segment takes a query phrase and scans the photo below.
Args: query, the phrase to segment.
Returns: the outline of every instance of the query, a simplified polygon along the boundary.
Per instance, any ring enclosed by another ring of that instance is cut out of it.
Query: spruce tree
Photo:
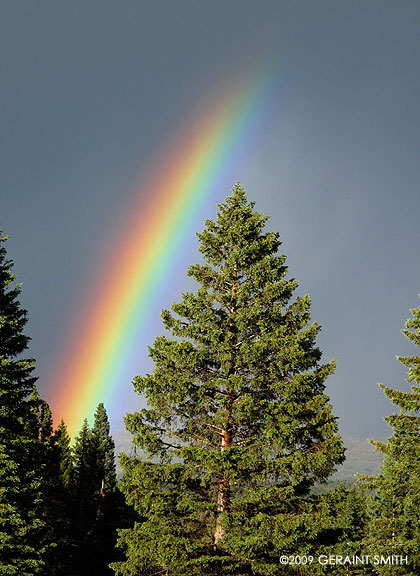
[[[71,482],[72,494],[72,535],[74,543],[74,552],[71,573],[77,576],[87,576],[91,573],[91,560],[92,556],[91,543],[91,536],[96,512],[95,505],[95,493],[96,485],[92,478],[91,451],[91,431],[87,419],[85,419],[82,427],[75,441],[73,452],[73,466]]]
[[[367,513],[367,495],[358,487],[354,486],[350,489],[346,489],[341,483],[336,489],[327,492],[320,500],[320,508],[323,509],[324,515],[320,524],[320,531],[317,538],[318,548],[318,559],[321,555],[325,558],[341,556],[344,560],[347,556],[352,558],[357,556],[361,558],[366,555],[366,551],[364,539],[368,520]],[[324,565],[325,572],[320,570],[322,574],[345,576],[349,575],[356,576],[368,574],[372,574],[372,562],[365,560],[365,562],[348,562],[345,566],[335,565],[329,562]],[[303,574],[317,574],[316,568],[312,565],[304,570]]]
[[[60,472],[61,482],[64,488],[67,490],[71,487],[72,467],[72,461],[71,440],[64,420],[61,421],[54,434],[55,436],[55,443],[57,447],[59,461],[60,463]]]
[[[98,490],[104,490],[110,492],[115,490],[116,486],[115,448],[115,444],[110,432],[110,426],[106,410],[102,402],[97,407],[94,418],[94,423],[92,431],[92,449],[94,453],[94,462],[96,479]]]
[[[120,522],[119,514],[122,509],[121,497],[117,489],[115,462],[115,445],[110,433],[110,427],[106,410],[102,402],[96,409],[93,428],[91,430],[86,419],[76,440],[74,451],[74,458],[73,481],[75,512],[74,521],[74,532],[76,543],[76,549],[73,568],[75,575],[80,576],[95,574],[95,576],[104,576],[113,574],[107,565],[121,556],[115,552],[116,529]]]
[[[101,576],[112,575],[112,570],[107,566],[113,561],[120,558],[120,554],[116,553],[115,549],[117,537],[117,526],[121,521],[120,514],[123,510],[121,494],[117,489],[117,485],[115,461],[115,444],[110,432],[110,426],[106,410],[102,402],[97,407],[94,418],[94,424],[92,430],[92,470],[97,488],[95,496],[96,512],[92,542],[95,558],[91,573]]]
[[[47,549],[46,560],[47,567],[46,576],[59,576],[70,573],[74,548],[74,544],[71,532],[71,521],[73,502],[71,501],[70,468],[72,464],[71,458],[70,439],[63,420],[55,431],[53,427],[53,420],[51,411],[47,402],[42,400],[39,413],[39,435],[42,448],[42,460],[45,465],[42,478],[46,504],[44,508],[45,522],[49,530],[47,537],[49,544]]]
[[[52,414],[47,403],[45,401],[41,414],[41,437],[44,446],[46,463],[47,463],[45,476],[48,492],[48,502],[47,511],[51,533],[51,541],[55,544],[50,547],[48,561],[48,576],[60,576],[71,573],[72,558],[74,553],[74,543],[71,531],[71,522],[73,505],[71,489],[72,458],[70,444],[70,438],[63,419],[55,431],[53,428]]]
[[[191,266],[188,273],[199,285],[197,293],[184,293],[181,301],[162,313],[163,325],[172,335],[158,337],[149,353],[156,366],[153,374],[134,378],[135,390],[146,398],[149,407],[125,417],[127,428],[134,436],[134,442],[147,456],[143,458],[121,456],[124,472],[122,487],[128,503],[134,506],[141,518],[132,529],[120,531],[119,546],[126,552],[126,561],[112,565],[116,573],[122,576],[157,573],[169,575],[252,574],[259,575],[278,574],[279,555],[307,552],[316,545],[320,516],[310,490],[314,483],[325,481],[343,459],[343,448],[325,389],[325,380],[334,370],[334,361],[321,365],[321,350],[315,345],[320,326],[310,323],[310,296],[292,298],[298,282],[286,278],[285,257],[277,255],[280,244],[278,233],[263,232],[267,217],[253,211],[254,204],[247,201],[243,188],[237,182],[232,194],[219,208],[216,221],[207,220],[205,230],[198,236],[204,263]]]
[[[43,548],[39,541],[39,536],[43,523],[37,514],[42,504],[42,493],[40,487],[40,476],[36,460],[39,439],[34,435],[35,425],[34,417],[28,397],[33,388],[35,380],[33,376],[34,360],[21,357],[28,346],[29,339],[23,331],[27,321],[27,313],[21,306],[19,300],[21,285],[14,285],[15,276],[12,272],[12,262],[6,258],[6,250],[2,244],[8,239],[0,235],[0,574],[15,575],[26,575],[39,574],[43,565]]]
[[[385,419],[393,430],[393,434],[387,442],[371,441],[385,456],[379,475],[375,477],[361,476],[363,483],[375,491],[370,511],[371,515],[366,545],[371,552],[375,554],[408,556],[408,564],[399,566],[381,566],[377,568],[377,573],[386,575],[391,574],[418,575],[420,568],[420,519],[419,515],[420,505],[420,355],[397,357],[408,369],[408,382],[412,384],[411,391],[406,392],[390,388],[380,384],[386,396],[400,410]],[[420,347],[420,307],[411,310],[413,317],[406,322],[403,333],[415,346]]]
[[[75,441],[73,452],[73,475],[72,482],[74,493],[74,522],[76,531],[81,535],[89,529],[87,527],[91,525],[95,506],[93,502],[93,498],[97,488],[96,481],[92,472],[91,443],[92,433],[86,418]]]
[[[73,459],[74,459],[73,480],[76,495],[77,507],[79,511],[79,526],[93,526],[96,516],[98,507],[105,492],[112,493],[116,488],[115,445],[110,433],[110,428],[107,414],[102,402],[96,409],[93,428],[91,429],[86,418],[75,443]]]

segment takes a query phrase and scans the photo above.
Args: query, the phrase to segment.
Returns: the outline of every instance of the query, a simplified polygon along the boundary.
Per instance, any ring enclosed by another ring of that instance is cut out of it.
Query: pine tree
[[[94,512],[93,496],[97,488],[92,470],[91,443],[92,432],[89,426],[87,419],[85,419],[82,427],[76,439],[73,451],[73,476],[72,481],[74,492],[74,510],[76,531],[81,534],[87,530],[87,526],[90,526]]]
[[[113,561],[120,558],[120,554],[116,553],[115,548],[117,537],[117,526],[120,522],[120,514],[123,510],[121,494],[117,490],[117,485],[115,461],[115,444],[110,432],[109,420],[104,406],[101,402],[97,407],[94,418],[94,423],[92,431],[92,458],[93,466],[92,470],[97,488],[96,495],[96,514],[93,532],[92,544],[94,548],[95,561],[91,572],[101,576],[112,575],[113,573],[108,566]]]
[[[38,542],[43,545],[45,566],[42,573],[46,576],[61,576],[70,571],[72,550],[71,526],[70,521],[71,514],[69,486],[63,476],[62,469],[66,465],[65,460],[71,454],[64,454],[59,442],[63,443],[63,433],[66,429],[63,422],[60,429],[54,432],[52,412],[47,402],[41,399],[36,387],[28,400],[35,415],[34,421],[36,425],[36,436],[39,440],[37,454],[37,464],[41,482],[40,489],[42,496],[38,514],[43,522],[43,528],[38,537]]]
[[[371,518],[366,545],[373,553],[385,555],[397,555],[408,556],[409,561],[408,565],[378,567],[377,572],[384,575],[393,574],[418,575],[420,568],[420,519],[419,515],[420,505],[420,356],[414,355],[405,357],[397,357],[408,369],[408,382],[413,384],[409,392],[392,389],[380,384],[386,396],[399,408],[399,412],[385,418],[393,430],[393,436],[386,442],[371,441],[385,456],[379,475],[375,477],[360,476],[366,487],[376,490],[371,509]],[[420,307],[411,310],[413,317],[406,322],[403,334],[417,346],[420,346]]]
[[[72,461],[71,440],[66,426],[64,420],[61,421],[54,434],[55,436],[55,441],[57,448],[60,465],[60,472],[61,482],[64,488],[67,490],[71,487],[72,467]]]
[[[110,432],[110,426],[106,410],[102,402],[97,407],[94,418],[94,423],[92,431],[92,449],[94,454],[96,482],[99,490],[104,490],[110,492],[115,490],[116,486],[115,448],[115,444]]]
[[[298,282],[286,278],[285,256],[277,256],[280,243],[278,234],[263,231],[267,218],[253,211],[254,204],[247,201],[243,188],[237,182],[232,194],[219,208],[216,222],[209,220],[199,237],[204,263],[191,266],[188,273],[199,285],[197,292],[183,294],[181,302],[162,312],[164,327],[173,335],[158,337],[149,352],[156,366],[153,374],[134,378],[135,391],[145,395],[149,407],[125,417],[127,428],[134,436],[134,443],[148,455],[146,459],[124,456],[120,459],[124,470],[122,485],[128,503],[134,506],[141,518],[132,529],[120,531],[119,545],[126,553],[126,561],[112,565],[116,573],[122,576],[157,573],[169,575],[251,574],[265,575],[278,573],[279,555],[306,552],[316,543],[321,515],[310,492],[313,483],[325,481],[343,458],[343,449],[323,382],[334,370],[334,362],[320,365],[321,353],[315,342],[320,326],[310,323],[310,297],[297,298],[290,303]]]
[[[46,512],[51,532],[51,541],[53,545],[50,548],[47,560],[47,569],[46,576],[60,576],[71,573],[72,558],[74,553],[74,544],[71,527],[72,510],[73,508],[71,479],[72,469],[72,457],[70,443],[70,438],[63,419],[55,431],[53,428],[53,419],[48,405],[45,401],[41,414],[41,437],[44,446],[46,463],[45,485],[48,490],[48,504]]]
[[[91,430],[86,419],[76,440],[74,452],[73,487],[75,491],[73,500],[75,504],[74,531],[77,548],[74,561],[74,571],[77,576],[89,576],[93,574],[100,576],[111,575],[112,571],[108,568],[108,564],[120,556],[115,552],[116,530],[120,522],[119,514],[122,509],[121,497],[117,489],[115,462],[115,445],[110,433],[110,427],[106,410],[102,402],[96,409],[93,428]]]
[[[345,576],[349,575],[356,576],[368,574],[372,574],[372,562],[367,559],[364,538],[368,521],[367,512],[367,495],[358,487],[354,486],[348,490],[341,484],[335,489],[327,492],[320,500],[320,506],[324,513],[318,536],[318,559],[321,555],[325,558],[341,556],[344,560],[347,556],[351,558],[356,557],[363,560],[347,563],[345,567],[328,563],[324,566],[325,572],[320,572],[323,574]],[[314,574],[314,567],[310,566],[310,572],[307,568],[304,574]]]
[[[73,467],[71,480],[72,496],[72,536],[74,544],[74,553],[71,573],[77,576],[87,576],[91,573],[90,569],[91,551],[91,534],[95,516],[95,506],[94,495],[96,486],[92,479],[91,456],[91,437],[92,433],[89,427],[87,419],[85,419],[82,427],[75,441],[73,452]]]
[[[0,237],[0,574],[11,576],[15,574],[26,575],[39,574],[43,565],[42,557],[43,549],[37,541],[43,522],[36,514],[42,503],[39,472],[36,467],[36,459],[38,440],[32,433],[34,429],[34,418],[28,397],[33,388],[35,380],[32,374],[34,367],[34,360],[21,358],[28,345],[29,339],[23,331],[27,321],[27,313],[21,306],[18,299],[21,291],[21,285],[12,286],[16,277],[11,272],[12,262],[6,259],[6,249],[1,245],[8,237]]]
[[[73,481],[76,492],[76,499],[80,513],[79,521],[80,525],[92,526],[96,517],[98,507],[105,492],[112,493],[116,488],[115,445],[110,433],[110,428],[107,414],[102,402],[96,409],[93,429],[90,428],[86,419],[75,443],[74,452],[74,460]]]

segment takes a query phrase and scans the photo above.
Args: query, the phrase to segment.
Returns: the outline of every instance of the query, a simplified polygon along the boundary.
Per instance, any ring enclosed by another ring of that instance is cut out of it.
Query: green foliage
[[[73,492],[73,531],[76,547],[73,566],[73,572],[78,576],[101,576],[113,573],[107,566],[111,562],[121,557],[115,549],[117,526],[124,526],[121,516],[128,514],[121,493],[117,490],[115,460],[115,445],[110,433],[110,428],[107,414],[102,402],[96,409],[93,428],[91,430],[86,419],[75,443],[73,457],[73,474],[72,478]]]
[[[315,342],[320,329],[316,323],[310,324],[310,296],[291,300],[298,283],[286,277],[285,257],[277,255],[280,244],[278,234],[263,231],[267,218],[253,210],[240,185],[236,184],[231,195],[219,208],[216,222],[208,220],[204,231],[198,235],[204,263],[191,266],[188,273],[199,285],[197,292],[183,294],[181,302],[162,312],[163,325],[173,335],[158,337],[149,352],[156,366],[153,374],[135,378],[134,385],[137,392],[145,395],[149,407],[125,417],[127,428],[134,436],[134,443],[146,453],[148,459],[123,457],[121,461],[124,472],[122,487],[128,503],[134,506],[141,517],[132,529],[121,531],[119,545],[125,552],[127,560],[113,565],[116,574],[123,576],[154,573],[171,575],[246,574],[265,575],[277,573],[279,554],[307,553],[316,545],[325,514],[310,489],[316,482],[324,482],[343,459],[343,449],[325,389],[325,380],[334,370],[334,362],[320,364],[321,352]]]
[[[334,556],[332,557],[352,558],[356,557],[361,558],[365,557],[364,537],[368,520],[367,511],[368,502],[366,494],[355,486],[348,491],[342,484],[335,489],[324,495],[320,502],[324,515],[321,519],[322,526],[318,536],[319,553],[325,557]],[[366,560],[365,562],[360,561],[353,563],[348,563],[345,567],[338,565],[329,565],[324,567],[325,572],[320,572],[323,574],[343,576],[349,574],[356,576],[364,574],[372,574],[371,563]]]
[[[52,414],[48,404],[40,398],[38,391],[34,388],[29,400],[34,417],[33,423],[34,433],[38,439],[36,462],[41,482],[40,487],[42,497],[38,512],[38,516],[43,520],[43,527],[38,536],[38,541],[44,550],[43,558],[45,563],[43,574],[50,576],[60,576],[70,571],[72,548],[72,541],[70,533],[70,513],[71,507],[69,487],[63,474],[62,470],[66,468],[66,461],[71,460],[70,448],[68,443],[67,453],[63,447],[69,439],[64,422],[54,432]]]
[[[63,487],[68,490],[71,484],[72,468],[72,461],[71,440],[65,424],[62,419],[54,434],[55,442],[57,447],[58,457],[60,464],[60,470],[59,474]]]
[[[97,407],[95,414],[92,432],[92,450],[94,454],[95,471],[94,472],[97,485],[109,492],[114,491],[116,487],[115,447],[114,441],[110,434],[110,427],[106,410],[102,402]]]
[[[34,532],[39,533],[35,530],[42,525],[34,516],[33,510],[24,510],[22,503],[22,494],[25,490],[25,486],[22,480],[22,474],[17,463],[8,455],[5,447],[0,444],[0,574],[7,576],[40,574],[43,564],[34,544]]]
[[[0,238],[0,576],[57,576],[70,575],[75,576],[112,574],[107,563],[120,558],[115,551],[116,526],[125,526],[120,517],[127,512],[116,486],[114,446],[105,409],[101,403],[97,409],[93,431],[85,424],[76,443],[73,463],[69,434],[63,421],[54,432],[51,409],[40,397],[33,378],[34,360],[22,358],[30,339],[22,333],[28,317],[19,304],[20,286],[13,286],[14,276],[11,272],[12,263],[6,259],[6,252],[2,244],[7,238]]]
[[[43,545],[38,540],[43,527],[43,522],[38,515],[42,502],[41,484],[36,461],[38,450],[38,438],[33,434],[36,424],[28,397],[36,379],[32,376],[34,360],[21,357],[27,347],[29,339],[23,332],[27,319],[27,312],[21,308],[18,298],[22,287],[18,285],[12,286],[16,277],[11,273],[12,264],[6,257],[6,250],[1,244],[8,238],[0,236],[0,574],[15,575],[35,575],[41,572],[43,564],[42,556],[44,552]]]
[[[110,433],[110,428],[107,414],[102,402],[96,409],[93,429],[90,428],[86,419],[75,442],[73,457],[73,481],[75,492],[75,498],[79,512],[79,519],[78,524],[80,528],[93,525],[103,493],[111,493],[116,490],[115,445]]]
[[[16,276],[11,273],[12,262],[6,259],[6,249],[1,245],[8,237],[0,238],[0,441],[8,445],[10,450],[16,453],[20,451],[21,438],[25,435],[25,426],[28,414],[28,405],[25,401],[31,392],[35,381],[32,372],[34,368],[34,360],[21,358],[22,353],[28,348],[29,338],[23,334],[23,330],[27,321],[27,312],[21,308],[18,298],[21,291],[21,285],[12,286]]]
[[[385,575],[391,574],[418,575],[420,568],[420,520],[418,512],[420,507],[420,356],[397,357],[408,369],[408,382],[413,383],[410,393],[388,388],[381,384],[385,394],[399,409],[398,413],[393,414],[385,419],[393,429],[393,435],[387,443],[373,442],[378,450],[384,454],[384,461],[378,477],[360,477],[365,485],[374,490],[370,512],[371,517],[366,544],[369,550],[377,554],[409,556],[409,564],[398,566],[384,566],[377,568],[377,573]],[[406,322],[406,329],[402,331],[416,346],[420,346],[420,308],[412,310],[413,317]]]
[[[91,445],[91,431],[89,427],[87,419],[85,419],[82,427],[76,439],[73,451],[73,475],[72,482],[74,491],[73,502],[77,529],[81,534],[91,522],[95,514],[94,496],[99,489],[96,483],[92,468],[93,467]]]

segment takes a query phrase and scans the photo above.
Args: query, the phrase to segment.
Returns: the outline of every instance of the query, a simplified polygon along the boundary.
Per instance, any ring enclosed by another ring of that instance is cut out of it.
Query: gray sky
[[[165,137],[219,79],[259,61],[270,61],[273,78],[281,88],[256,152],[239,179],[259,210],[271,215],[269,227],[280,232],[291,275],[300,282],[299,292],[312,294],[312,317],[324,327],[319,340],[326,360],[337,356],[339,367],[327,386],[343,434],[361,437],[383,436],[389,432],[382,418],[393,410],[376,383],[407,389],[405,369],[394,357],[415,352],[400,331],[420,292],[419,248],[420,170],[420,4],[416,1],[312,1],[224,1],[162,0],[112,1],[3,1],[0,6],[1,129],[0,134],[0,227],[11,236],[7,249],[23,287],[22,303],[29,311],[28,333],[32,338],[30,354],[36,358],[40,392],[53,359],[64,342],[68,323],[76,312],[107,232],[130,200],[133,182],[144,172],[165,142]],[[122,414],[111,413],[114,428],[118,428]],[[188,260],[178,270],[184,278]],[[156,334],[161,330],[157,314]]]

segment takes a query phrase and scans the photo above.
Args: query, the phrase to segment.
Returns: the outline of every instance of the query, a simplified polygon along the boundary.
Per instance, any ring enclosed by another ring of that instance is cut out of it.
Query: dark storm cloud
[[[338,368],[328,387],[344,433],[363,436],[387,433],[381,418],[392,409],[376,386],[377,380],[400,388],[406,375],[394,357],[412,350],[399,331],[417,301],[420,283],[418,264],[420,147],[419,124],[420,78],[419,4],[415,2],[265,1],[194,2],[190,1],[90,2],[2,2],[0,25],[0,56],[2,129],[0,133],[1,227],[12,236],[8,246],[19,280],[24,282],[23,301],[30,314],[31,354],[37,358],[40,388],[50,359],[64,338],[65,326],[76,312],[97,253],[132,193],[132,185],[197,99],[220,78],[259,60],[268,60],[281,88],[259,149],[241,180],[260,210],[272,215],[270,227],[280,231],[291,272],[300,282],[302,292],[310,292],[313,299],[313,318],[324,326],[320,342],[326,358],[338,356]]]

